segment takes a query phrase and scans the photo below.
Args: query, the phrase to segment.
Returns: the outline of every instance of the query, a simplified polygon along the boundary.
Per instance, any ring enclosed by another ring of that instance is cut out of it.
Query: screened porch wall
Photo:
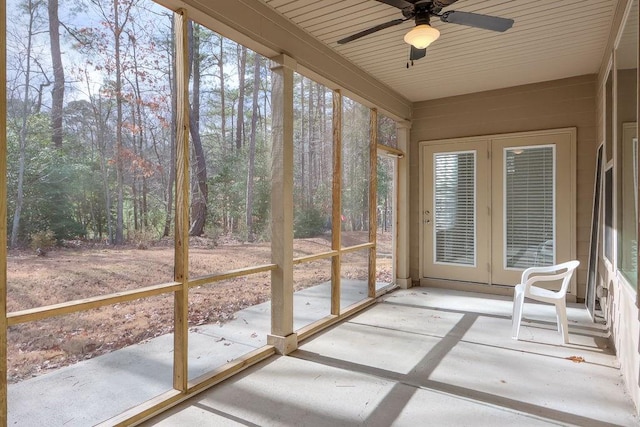
[[[420,200],[419,141],[530,131],[571,127],[577,127],[577,219],[576,223],[577,255],[582,264],[577,274],[578,286],[577,298],[584,298],[589,245],[596,146],[596,75],[587,75],[571,78],[415,103],[411,133],[410,158],[411,181],[410,198],[410,228],[418,231],[420,224]],[[421,277],[420,245],[422,237],[413,232],[410,250],[411,277],[415,280]]]
[[[606,320],[611,326],[611,341],[615,347],[625,385],[635,404],[640,415],[640,314],[639,310],[640,300],[638,292],[633,290],[624,280],[618,278],[615,269],[601,261],[598,266],[598,272],[599,280],[608,286],[609,300],[604,302],[608,307]],[[605,99],[612,99],[611,93],[607,96],[605,85],[611,67],[611,76],[617,78],[616,85],[625,85],[624,79],[634,79],[629,76],[617,75],[613,61],[614,44],[625,24],[625,11],[633,0],[619,0],[616,9],[616,13],[609,38],[609,43],[601,64],[596,85],[596,129],[598,141],[603,141],[609,134],[605,127],[605,117],[607,112],[605,106]],[[615,112],[620,121],[634,121],[633,116],[628,117],[624,111],[629,107],[627,98],[628,94],[638,102],[638,85],[635,93],[626,93],[623,98],[616,94],[616,107],[624,110]],[[636,116],[635,121],[638,122],[638,113],[640,109],[636,107]],[[634,77],[638,82],[638,74]]]

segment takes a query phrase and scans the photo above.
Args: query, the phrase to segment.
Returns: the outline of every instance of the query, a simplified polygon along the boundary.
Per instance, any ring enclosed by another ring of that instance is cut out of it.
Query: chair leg
[[[514,296],[513,310],[512,317],[512,338],[517,340],[518,339],[522,315],[524,300],[524,293],[520,292],[516,290]]]
[[[569,343],[568,324],[567,316],[566,311],[566,303],[562,300],[556,303],[556,309],[558,325],[559,332],[561,332],[563,339],[563,343]]]

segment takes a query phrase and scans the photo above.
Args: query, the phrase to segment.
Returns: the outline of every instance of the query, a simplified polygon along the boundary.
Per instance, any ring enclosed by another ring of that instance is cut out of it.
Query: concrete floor
[[[273,357],[169,410],[144,424],[150,426],[486,426],[517,425],[640,426],[631,401],[625,390],[604,326],[593,323],[582,305],[573,305],[568,308],[570,344],[564,346],[556,328],[553,306],[526,303],[520,341],[511,340],[511,298],[425,288],[414,288],[389,293],[382,302],[317,336],[303,342],[297,351],[286,357]],[[580,364],[572,360],[577,357],[585,359]]]
[[[33,427],[46,426],[83,427],[98,424],[172,389],[173,345],[173,334],[167,334],[110,353],[55,370],[8,386],[8,425]],[[270,331],[271,307],[267,302],[239,311],[233,320],[223,324],[200,325],[189,328],[189,379],[193,379],[267,344],[267,335]],[[294,295],[294,328],[300,328],[326,316],[330,313],[331,290],[329,282],[298,291]],[[365,298],[367,294],[367,282],[344,279],[342,283],[341,306],[348,306]],[[379,288],[387,285],[379,284]]]

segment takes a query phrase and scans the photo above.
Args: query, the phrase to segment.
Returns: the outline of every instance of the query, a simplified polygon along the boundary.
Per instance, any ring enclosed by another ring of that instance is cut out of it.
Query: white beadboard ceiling
[[[441,37],[428,48],[426,57],[415,62],[414,67],[406,68],[409,48],[402,38],[414,25],[412,20],[343,45],[338,45],[337,40],[379,24],[402,17],[400,10],[374,0],[262,0],[276,11],[349,60],[408,99],[414,102],[593,73],[597,73],[607,44],[617,0],[460,0],[442,11],[457,10],[515,19],[515,25],[504,34],[442,22],[433,16],[430,24],[441,31]]]

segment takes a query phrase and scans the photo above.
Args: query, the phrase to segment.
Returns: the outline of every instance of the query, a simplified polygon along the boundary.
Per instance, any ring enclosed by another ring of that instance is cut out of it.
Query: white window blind
[[[524,147],[506,148],[504,157],[505,177],[504,205],[505,225],[505,267],[522,269],[532,266],[554,265],[555,261],[555,236],[554,199],[555,177],[554,173],[555,155],[554,146],[538,146],[536,147]]]
[[[435,210],[435,252],[435,262],[465,265],[475,265],[475,241],[476,237],[475,228],[475,185],[476,165],[475,152],[460,152],[456,153],[434,154]]]

